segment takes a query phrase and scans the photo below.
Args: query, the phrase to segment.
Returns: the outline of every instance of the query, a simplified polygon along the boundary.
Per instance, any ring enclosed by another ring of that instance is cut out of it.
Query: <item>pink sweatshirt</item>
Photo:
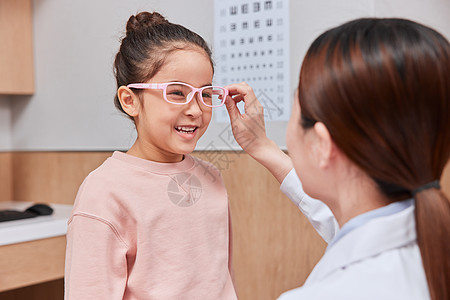
[[[71,217],[68,223],[65,280],[65,297],[70,300],[79,299],[109,299],[165,299],[237,299],[229,272],[230,256],[230,231],[228,201],[227,194],[220,174],[216,168],[210,164],[189,156],[179,163],[158,163],[145,160],[120,152],[115,152],[100,167],[87,176],[79,190]]]

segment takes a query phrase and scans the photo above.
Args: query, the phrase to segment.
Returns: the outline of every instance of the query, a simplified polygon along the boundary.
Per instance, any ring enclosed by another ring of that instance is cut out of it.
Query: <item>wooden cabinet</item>
[[[32,285],[58,279],[63,278],[64,274],[64,266],[66,241],[65,236],[44,239],[16,244],[8,245],[0,247],[0,292]]]
[[[33,46],[32,37],[32,9],[31,0],[0,0],[0,94],[6,94],[10,95],[19,94],[34,94]]]

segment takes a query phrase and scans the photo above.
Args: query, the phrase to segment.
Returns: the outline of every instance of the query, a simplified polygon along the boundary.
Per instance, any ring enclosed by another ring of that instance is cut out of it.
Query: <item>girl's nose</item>
[[[193,95],[193,99],[187,104],[186,105],[187,107],[185,111],[186,114],[196,118],[201,116],[203,112],[201,107],[202,105],[199,92],[197,92]]]

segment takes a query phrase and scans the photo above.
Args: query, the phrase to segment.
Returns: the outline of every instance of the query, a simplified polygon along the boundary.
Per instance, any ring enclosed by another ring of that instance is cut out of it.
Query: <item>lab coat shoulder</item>
[[[429,299],[429,293],[420,253],[416,238],[414,212],[414,205],[395,214],[376,218],[353,230],[329,247],[302,287],[285,293],[280,298],[281,300],[300,299],[314,299],[318,300],[327,299],[345,300],[358,299],[395,299],[424,300]]]
[[[429,299],[428,289],[424,273],[420,265],[414,262],[420,259],[420,253],[417,245],[412,244],[401,249],[394,249],[390,251],[384,252],[374,257],[355,262],[332,272],[319,281],[310,282],[299,288],[286,292],[278,300],[300,300],[304,299],[313,300],[323,300],[327,299],[342,300],[359,300],[363,299],[370,300],[397,300],[401,299],[416,300],[424,300]]]
[[[323,300],[327,299],[342,300],[359,300],[363,299],[370,300],[396,300],[400,299],[417,300],[422,300],[429,299],[428,290],[421,265],[413,262],[420,261],[420,253],[416,244],[412,244],[405,247],[384,252],[376,256],[352,263],[346,266],[333,271],[319,281],[308,282],[302,287],[284,293],[279,299],[282,300],[300,300],[304,299],[313,300]]]

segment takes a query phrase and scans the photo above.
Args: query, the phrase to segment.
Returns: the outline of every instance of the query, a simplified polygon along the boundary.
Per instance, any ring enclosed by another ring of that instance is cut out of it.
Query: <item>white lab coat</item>
[[[417,300],[430,299],[428,287],[416,238],[414,211],[413,205],[395,214],[375,218],[349,232],[327,249],[324,255],[315,267],[302,287],[286,292],[280,296],[280,300],[302,299],[315,300],[321,299],[348,300],[373,299],[380,300]],[[311,198],[304,193],[296,173],[293,169],[284,180],[280,189],[296,204],[309,220],[325,241],[330,242],[339,230],[339,226],[328,207],[320,201]]]

